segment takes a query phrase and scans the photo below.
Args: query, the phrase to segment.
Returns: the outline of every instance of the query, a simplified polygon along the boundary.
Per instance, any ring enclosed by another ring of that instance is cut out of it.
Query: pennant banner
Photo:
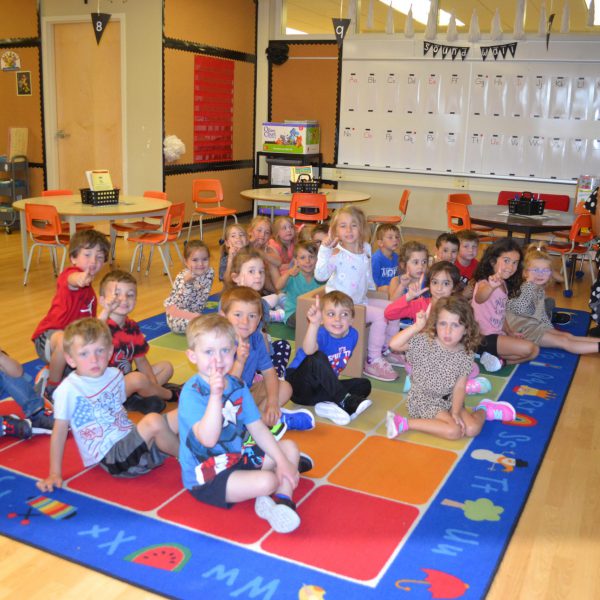
[[[489,46],[484,46],[480,47],[482,59],[484,61],[487,59],[490,53],[493,57],[496,61],[500,55],[505,60],[508,52],[514,59],[516,52],[517,46],[517,42],[511,42],[513,43],[499,45]]]
[[[431,49],[433,59],[436,58],[437,54],[440,53],[443,60],[448,56],[454,61],[460,54],[461,60],[465,60],[468,54],[470,48],[468,47],[457,46],[440,44],[428,41],[423,41],[423,55],[426,56]]]
[[[111,14],[103,13],[92,13],[91,16],[92,22],[97,43],[99,45],[102,36],[109,21],[111,17]]]
[[[344,38],[349,28],[352,19],[344,19],[332,18],[333,25],[337,44],[340,49],[342,47]]]

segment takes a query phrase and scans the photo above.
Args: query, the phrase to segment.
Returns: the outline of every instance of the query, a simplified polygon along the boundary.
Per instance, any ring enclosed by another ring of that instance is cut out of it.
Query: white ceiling
[[[284,13],[287,17],[286,26],[311,34],[332,33],[331,17],[340,18],[340,5],[343,5],[343,17],[347,16],[349,0],[284,0],[285,9]],[[439,8],[449,12],[454,11],[456,18],[467,25],[458,29],[459,33],[467,32],[473,10],[476,9],[479,20],[480,29],[483,34],[488,33],[495,10],[499,8],[502,28],[508,38],[513,29],[517,0],[439,0]],[[564,2],[568,2],[570,11],[570,33],[600,34],[600,27],[591,28],[586,26],[587,18],[587,6],[585,0],[545,0],[547,16],[552,12],[556,13],[553,29],[554,33],[559,33]],[[360,4],[360,31],[385,32],[388,9],[387,5],[379,0],[374,0],[374,27],[371,31],[366,28],[369,0],[357,0]],[[544,4],[544,0],[526,0],[525,32],[537,33],[539,25],[540,6]],[[394,23],[396,32],[404,31],[405,15],[395,10]],[[426,26],[414,21],[415,32],[423,32]],[[423,0],[413,0],[414,5]],[[446,27],[440,27],[438,31],[444,31]],[[596,0],[596,4],[600,4],[600,0]]]

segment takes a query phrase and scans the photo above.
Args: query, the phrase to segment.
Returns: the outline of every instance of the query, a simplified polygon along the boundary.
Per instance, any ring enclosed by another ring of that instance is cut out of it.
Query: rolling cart
[[[26,156],[22,155],[18,155],[9,160],[5,157],[0,157],[0,223],[5,229],[6,233],[10,234],[15,226],[18,226],[17,212],[12,206],[15,201],[29,197],[29,164]]]

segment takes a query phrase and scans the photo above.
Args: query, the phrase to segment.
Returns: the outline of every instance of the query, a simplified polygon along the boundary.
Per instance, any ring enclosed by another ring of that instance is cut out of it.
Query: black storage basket
[[[290,181],[290,187],[292,193],[318,193],[320,181],[318,180],[312,179],[306,174],[301,174],[298,178],[296,182]]]
[[[537,199],[534,199],[533,195],[529,192],[523,192],[520,197],[516,197],[509,200],[509,214],[530,215],[541,215],[544,213],[545,201]]]
[[[119,200],[119,189],[117,188],[111,190],[97,191],[92,190],[89,188],[82,188],[80,191],[82,203],[89,204],[94,206],[118,204]]]

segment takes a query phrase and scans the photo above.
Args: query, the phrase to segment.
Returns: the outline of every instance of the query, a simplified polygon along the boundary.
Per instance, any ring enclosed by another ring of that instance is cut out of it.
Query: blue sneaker
[[[315,420],[314,416],[310,410],[306,409],[288,410],[290,409],[281,408],[281,421],[287,425],[287,429],[292,430],[299,430],[303,431],[310,430],[315,428]]]

